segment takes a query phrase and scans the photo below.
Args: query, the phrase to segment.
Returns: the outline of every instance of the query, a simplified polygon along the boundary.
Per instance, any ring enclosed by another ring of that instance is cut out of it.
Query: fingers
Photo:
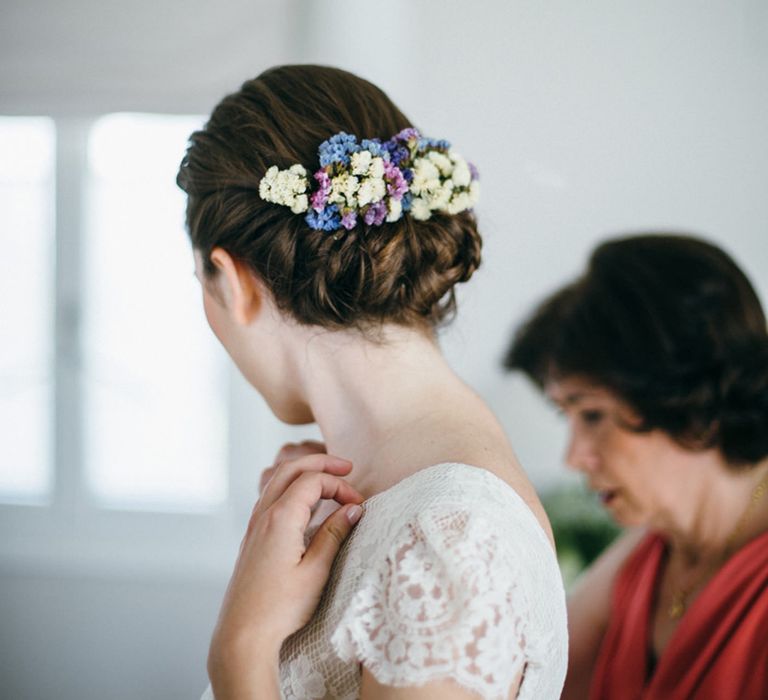
[[[303,535],[309,524],[315,504],[321,499],[334,500],[341,505],[360,504],[365,499],[348,482],[337,476],[320,472],[306,472],[297,477],[281,497],[274,502],[266,512],[271,529]],[[251,520],[260,517],[260,512],[255,512]]]
[[[259,488],[259,494],[263,493],[264,490],[274,474],[277,470],[278,466],[277,465],[270,467],[266,468],[260,475]]]
[[[275,458],[274,462],[275,466],[281,463],[299,458],[311,454],[322,453],[326,453],[326,447],[323,442],[312,440],[306,440],[299,443],[287,443],[283,445]]]
[[[287,443],[282,446],[275,458],[273,466],[267,468],[260,474],[259,489],[259,494],[263,493],[266,486],[280,465],[285,462],[291,461],[310,454],[322,454],[326,453],[326,447],[323,442],[312,440],[306,440],[299,443]]]
[[[266,509],[276,502],[294,481],[303,474],[308,472],[333,474],[339,476],[348,474],[352,468],[352,464],[347,460],[321,453],[307,455],[279,465],[273,471],[265,485],[258,505],[260,509]]]
[[[325,579],[341,546],[362,514],[362,506],[353,504],[338,509],[324,521],[312,539],[303,558],[303,563],[307,566],[318,569],[321,576]]]
[[[364,500],[362,495],[345,480],[338,476],[321,472],[305,472],[297,477],[290,485],[274,506],[301,513],[305,519],[302,523],[302,531],[308,526],[312,508],[320,499],[333,500],[343,506],[349,504],[360,504]]]

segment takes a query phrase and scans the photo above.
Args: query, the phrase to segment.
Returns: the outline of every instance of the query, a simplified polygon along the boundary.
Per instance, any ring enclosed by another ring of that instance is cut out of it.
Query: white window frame
[[[53,116],[56,131],[55,196],[55,266],[52,369],[51,482],[50,497],[44,504],[0,503],[0,568],[66,574],[162,575],[220,580],[229,573],[257,493],[259,469],[269,464],[279,445],[298,436],[308,437],[306,428],[298,434],[275,420],[262,400],[231,365],[226,400],[229,413],[227,444],[228,493],[224,503],[206,512],[165,512],[108,508],[97,503],[87,490],[84,467],[82,365],[80,323],[83,298],[82,271],[86,191],[88,174],[87,153],[90,128],[102,114],[89,117]]]

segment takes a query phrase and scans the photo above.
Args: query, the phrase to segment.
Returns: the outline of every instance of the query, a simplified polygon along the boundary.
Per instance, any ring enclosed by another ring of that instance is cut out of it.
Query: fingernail
[[[354,505],[349,508],[346,515],[348,519],[351,524],[355,524],[360,518],[362,514],[362,508],[358,505]]]

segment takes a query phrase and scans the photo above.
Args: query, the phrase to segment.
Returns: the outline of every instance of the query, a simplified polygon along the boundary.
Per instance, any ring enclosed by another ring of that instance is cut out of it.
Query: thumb
[[[319,567],[327,575],[340,548],[363,513],[361,506],[356,504],[351,504],[338,509],[327,518],[318,529],[307,548],[303,560],[312,567]]]

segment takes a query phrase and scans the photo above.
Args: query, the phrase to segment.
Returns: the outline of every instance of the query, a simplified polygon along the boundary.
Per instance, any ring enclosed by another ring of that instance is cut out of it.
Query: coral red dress
[[[666,543],[660,535],[652,534],[641,541],[620,572],[614,588],[611,620],[600,650],[590,691],[590,700],[768,700],[768,531],[749,542],[730,558],[691,604],[662,655],[654,665],[651,656],[651,626],[654,597],[665,557]]]

